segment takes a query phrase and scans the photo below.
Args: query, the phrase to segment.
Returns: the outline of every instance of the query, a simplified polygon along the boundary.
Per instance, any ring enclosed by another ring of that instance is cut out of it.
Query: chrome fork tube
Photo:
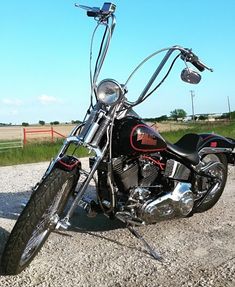
[[[57,223],[56,229],[58,229],[61,227],[65,229],[70,225],[69,221],[73,214],[78,204],[85,192],[97,169],[97,168],[104,156],[108,146],[108,141],[107,143],[101,152],[100,149],[94,149],[97,155],[96,160],[92,167],[91,171],[89,172],[87,177],[83,183],[81,187],[78,191],[76,196],[68,211],[65,217]]]
[[[75,198],[66,215],[63,220],[64,220],[67,222],[69,221],[74,211],[78,204],[78,203],[84,194],[94,174],[97,169],[98,166],[102,159],[102,156],[98,156],[96,160],[88,176],[85,180],[77,194]]]

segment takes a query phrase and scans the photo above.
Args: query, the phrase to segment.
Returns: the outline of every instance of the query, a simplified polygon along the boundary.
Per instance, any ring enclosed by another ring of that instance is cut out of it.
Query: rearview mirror
[[[201,75],[195,71],[189,68],[185,68],[181,73],[181,79],[185,82],[192,84],[197,84],[199,83],[201,79]]]

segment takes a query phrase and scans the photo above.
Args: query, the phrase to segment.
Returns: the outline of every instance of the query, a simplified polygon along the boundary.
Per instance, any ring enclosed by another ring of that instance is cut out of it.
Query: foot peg
[[[96,217],[97,214],[102,212],[100,205],[96,203],[94,199],[87,196],[88,197],[84,197],[79,201],[78,205],[86,211],[88,217]]]
[[[66,217],[64,218],[63,219],[58,221],[55,228],[57,230],[68,230],[68,229],[71,225],[68,219]]]

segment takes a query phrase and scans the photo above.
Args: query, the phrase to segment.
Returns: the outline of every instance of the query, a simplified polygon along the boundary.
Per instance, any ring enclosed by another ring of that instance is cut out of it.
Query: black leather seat
[[[192,134],[187,134],[185,135],[177,142],[175,144],[167,143],[167,146],[168,150],[175,154],[180,156],[189,161],[194,165],[197,165],[199,162],[199,157],[197,149],[200,141],[200,136],[196,134],[190,133]]]

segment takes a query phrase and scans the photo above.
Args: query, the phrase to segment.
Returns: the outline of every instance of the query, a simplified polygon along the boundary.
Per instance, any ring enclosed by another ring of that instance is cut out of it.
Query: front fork
[[[89,173],[86,173],[86,178],[82,184],[81,185],[79,189],[76,193],[76,196],[73,201],[71,205],[64,218],[63,218],[57,222],[56,229],[61,229],[59,228],[66,229],[70,226],[70,223],[69,222],[79,202],[82,198],[87,189],[88,186],[93,177],[95,172],[96,172],[97,168],[102,160],[106,151],[105,147],[102,151],[98,150],[98,149],[94,152],[96,152],[96,158],[94,163]]]
[[[87,188],[95,173],[107,150],[109,144],[108,140],[106,144],[102,149],[102,150],[98,148],[92,147],[86,144],[85,146],[92,149],[95,153],[96,155],[94,163],[90,171],[85,173],[86,177],[82,184],[77,192],[72,204],[71,205],[64,218],[61,219],[57,216],[56,215],[57,220],[55,221],[54,219],[54,224],[56,224],[56,229],[66,229],[70,226],[69,222],[79,202],[82,198],[87,189]],[[78,125],[80,126],[75,127],[73,131],[71,132],[70,136],[66,138],[62,147],[57,156],[51,162],[45,174],[46,177],[52,170],[55,167],[56,163],[62,159],[69,147],[71,143],[72,143],[78,146],[84,146],[83,140],[78,136],[76,136],[77,131],[82,127],[82,125]]]

